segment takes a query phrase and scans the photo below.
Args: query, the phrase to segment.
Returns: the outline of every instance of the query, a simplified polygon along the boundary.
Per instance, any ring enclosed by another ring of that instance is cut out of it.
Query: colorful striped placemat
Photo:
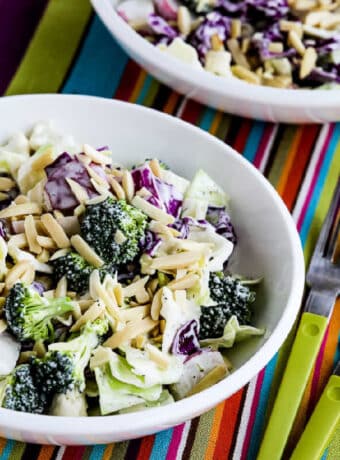
[[[294,126],[273,124],[233,117],[203,106],[174,92],[148,75],[121,50],[94,14],[87,0],[18,0],[0,2],[0,91],[2,95],[46,92],[79,93],[119,99],[151,107],[179,117],[208,131],[232,146],[259,169],[277,189],[291,212],[301,235],[306,261],[308,262],[325,215],[340,171],[340,124]],[[291,337],[264,370],[245,387],[211,411],[182,425],[142,439],[108,445],[65,447],[31,445],[4,439],[0,440],[0,460],[51,460],[111,459],[166,460],[182,459],[203,460],[255,460],[267,416],[270,410],[291,342]],[[290,447],[299,435],[335,363],[340,357],[339,335],[340,327],[340,303],[335,309],[296,421],[290,441]],[[335,460],[340,459],[340,427],[322,459]]]

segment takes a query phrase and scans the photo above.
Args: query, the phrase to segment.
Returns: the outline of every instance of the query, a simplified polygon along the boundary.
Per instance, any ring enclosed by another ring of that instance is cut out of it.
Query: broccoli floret
[[[124,264],[133,260],[139,254],[139,242],[144,235],[147,222],[147,217],[143,212],[128,204],[123,200],[116,201],[110,197],[105,200],[97,204],[87,206],[81,226],[81,235],[94,250],[106,263],[116,265]]]
[[[32,373],[32,367],[28,364],[23,364],[16,367],[11,374],[0,382],[1,406],[5,408],[23,412],[36,413],[40,414],[45,411],[47,404],[47,395],[35,382]]]
[[[209,285],[210,297],[218,304],[214,306],[202,307],[200,321],[200,339],[213,338],[219,337],[223,335],[224,328],[231,316],[235,315],[241,325],[246,325],[250,323],[252,313],[250,306],[255,299],[255,292],[251,291],[248,287],[243,285],[239,280],[230,276],[226,276],[221,272],[210,273]]]
[[[62,393],[76,389],[83,392],[85,385],[85,380],[84,371],[90,359],[92,351],[99,345],[101,338],[108,330],[108,324],[107,320],[98,319],[92,323],[87,323],[83,328],[79,336],[67,342],[58,342],[50,345],[49,350],[42,359],[33,358],[32,363],[35,370],[35,378],[38,385],[44,387],[49,394]]]
[[[77,292],[79,294],[83,294],[89,289],[89,278],[92,272],[97,268],[90,264],[81,256],[75,252],[71,252],[63,256],[59,257],[49,262],[53,268],[55,280],[58,281],[64,276],[66,277],[69,290]],[[105,265],[99,269],[101,279],[102,281],[107,273],[111,274],[115,272],[115,266]]]
[[[218,5],[218,1],[216,0],[183,0],[183,3],[193,12],[199,14],[207,13],[212,10]]]
[[[8,326],[11,332],[18,340],[22,342],[30,339],[35,340],[51,340],[54,336],[54,327],[52,322],[55,317],[63,315],[73,310],[73,306],[71,301],[68,297],[64,297],[55,299],[48,299],[43,297],[33,288],[18,281],[10,290],[5,302],[4,311]]]

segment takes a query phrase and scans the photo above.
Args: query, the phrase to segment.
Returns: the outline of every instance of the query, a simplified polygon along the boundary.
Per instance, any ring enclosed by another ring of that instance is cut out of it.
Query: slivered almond
[[[133,340],[135,340],[135,344],[136,348],[141,349],[143,349],[145,345],[147,339],[146,339],[145,335],[139,335]]]
[[[216,383],[217,383],[225,377],[227,373],[227,370],[225,366],[221,364],[221,365],[217,366],[214,368],[197,383],[189,392],[186,396],[190,396],[200,392],[208,388],[209,388]]]
[[[91,166],[87,165],[85,165],[85,167],[87,171],[91,178],[93,178],[97,183],[102,185],[108,188],[108,182],[95,171]]]
[[[240,19],[232,19],[231,24],[231,36],[232,38],[236,38],[240,37],[241,33],[241,24],[242,26]]]
[[[117,177],[122,178],[123,174],[123,171],[121,169],[113,168],[112,167],[111,172],[113,175],[113,176]]]
[[[112,176],[108,176],[108,179],[112,189],[116,196],[119,200],[121,199],[125,200],[126,197],[124,189],[122,187],[116,179]]]
[[[153,159],[149,161],[149,165],[151,170],[155,176],[161,178],[161,168],[158,160],[157,159]]]
[[[5,281],[5,285],[7,289],[9,289],[25,274],[26,270],[27,270],[33,267],[30,261],[24,260],[19,262],[10,269],[7,273]]]
[[[9,243],[12,244],[21,249],[26,247],[28,246],[28,242],[25,233],[19,233],[21,234],[14,235],[9,239]]]
[[[0,191],[8,191],[16,185],[14,181],[12,179],[5,177],[0,177]]]
[[[50,164],[54,161],[54,157],[53,150],[52,148],[48,148],[45,150],[39,155],[37,157],[32,163],[31,168],[34,171],[43,170],[46,166]]]
[[[41,214],[42,208],[41,210],[41,206],[36,203],[29,202],[25,202],[20,204],[12,205],[0,211],[0,218],[5,218],[35,214]]]
[[[159,321],[161,322],[159,324],[160,332],[163,333],[164,333],[166,325],[166,321],[163,319]]]
[[[157,233],[162,234],[168,237],[178,236],[179,232],[174,229],[171,228],[158,221],[152,220],[149,224],[149,229],[154,232]],[[172,230],[175,230],[175,232],[178,234],[174,234]]]
[[[59,249],[61,250],[58,250],[51,256],[50,260],[54,260],[60,257],[62,257],[68,254],[69,252],[69,250],[67,249]]]
[[[251,71],[244,67],[239,65],[235,65],[231,67],[231,68],[233,75],[234,75],[239,78],[246,81],[251,84],[260,84],[261,81],[259,77],[256,73]]]
[[[80,307],[81,311],[82,312],[86,311],[93,303],[93,300],[87,299],[89,300],[78,300],[77,302]]]
[[[141,316],[141,319],[149,315],[150,311],[150,304],[146,304],[146,305],[139,306],[127,308],[120,311],[120,316],[121,320],[127,322],[132,321],[136,319],[136,316]]]
[[[74,301],[73,304],[73,309],[72,314],[73,318],[77,321],[82,316],[82,312],[80,307],[78,303],[79,302]]]
[[[215,51],[219,51],[224,50],[224,46],[223,41],[222,41],[217,33],[216,33],[212,35],[210,39],[211,44],[211,48]]]
[[[317,54],[314,48],[311,47],[307,48],[301,62],[299,77],[302,79],[309,75],[311,72],[315,67],[317,59]]]
[[[37,241],[39,245],[43,248],[50,249],[56,249],[56,245],[53,239],[49,237],[37,235]]]
[[[122,184],[126,197],[126,199],[130,202],[131,202],[135,194],[135,189],[133,180],[131,174],[128,170],[124,170],[122,178]]]
[[[53,210],[53,214],[55,218],[55,219],[59,220],[63,218],[64,218],[64,217],[63,213],[59,210]]]
[[[303,56],[306,50],[304,45],[301,39],[295,30],[291,30],[288,34],[288,44],[296,49],[298,53],[302,56]]]
[[[95,163],[101,164],[104,165],[109,165],[113,162],[111,156],[107,156],[99,152],[91,146],[87,144],[83,144],[83,150],[86,156],[87,156]]]
[[[65,297],[67,293],[67,280],[65,276],[63,276],[59,281],[56,287],[55,292],[55,297]]]
[[[146,318],[141,320],[131,322],[123,329],[119,331],[114,333],[109,339],[104,342],[104,346],[114,349],[127,342],[128,342],[139,335],[147,333],[151,331],[158,323],[150,318]]]
[[[152,319],[154,320],[158,320],[162,306],[162,298],[163,290],[161,287],[155,294],[152,300],[151,308],[151,312],[150,314]]]
[[[75,181],[69,178],[65,178],[72,191],[72,192],[76,198],[81,204],[85,202],[89,199],[89,197],[85,189]]]
[[[30,284],[34,281],[35,277],[35,271],[32,265],[30,265],[24,272],[21,276],[20,279],[23,283]]]
[[[85,208],[84,204],[81,204],[77,206],[74,210],[74,216],[77,217],[78,217],[85,212]]]
[[[323,11],[317,10],[319,11],[312,11],[310,12],[306,15],[304,23],[311,26],[315,26],[319,25],[322,21],[330,17],[331,13],[328,11]]]
[[[47,262],[50,260],[50,255],[49,251],[45,248],[43,248],[40,254],[37,255],[37,260],[42,263],[46,263]]]
[[[3,201],[8,199],[8,194],[3,192],[0,192],[0,201]]]
[[[5,287],[5,283],[3,282],[1,283],[0,284],[0,293],[2,293]]]
[[[157,348],[149,343],[148,342],[145,346],[145,350],[147,351],[150,358],[153,361],[162,369],[167,369],[169,366],[169,361],[165,355]]]
[[[232,56],[234,61],[237,65],[241,66],[246,69],[250,70],[250,67],[248,62],[245,56],[242,52],[239,46],[237,39],[233,38],[232,38],[227,41],[227,45],[230,52]]]
[[[120,306],[122,306],[124,303],[123,289],[121,285],[122,284],[117,284],[114,288],[114,294],[117,301],[117,304]]]
[[[101,299],[107,309],[107,310],[111,317],[115,320],[120,320],[120,309],[118,308],[115,296],[111,294],[108,290],[104,289],[103,285],[101,284],[98,270],[94,270],[91,274],[89,280],[89,286],[90,294],[93,299]]]
[[[107,198],[110,194],[106,192],[104,193],[106,194],[102,194],[95,196],[96,197],[90,199],[86,201],[86,205],[91,205],[98,204],[106,200]]]
[[[99,257],[87,243],[80,235],[73,235],[71,238],[71,243],[72,245],[78,252],[81,255],[91,264],[98,268],[102,266],[104,264],[103,260]]]
[[[105,311],[105,305],[100,301],[95,301],[91,307],[87,309],[85,313],[78,319],[70,329],[71,332],[74,332],[80,330],[80,328],[88,322],[91,322],[97,319],[100,314]]]
[[[188,274],[183,277],[178,279],[176,279],[167,284],[167,287],[171,289],[172,290],[179,290],[188,289],[194,286],[198,280],[199,279],[198,275],[194,274]]]
[[[22,194],[19,195],[15,198],[14,203],[18,205],[28,203],[29,201],[28,197],[24,195],[20,195]]]
[[[280,30],[283,31],[287,32],[291,31],[295,31],[299,37],[300,38],[301,38],[303,34],[303,30],[302,25],[300,22],[289,21],[285,20],[281,20],[280,23]]]
[[[59,248],[66,248],[70,247],[70,241],[62,227],[57,221],[51,214],[43,214],[41,217],[41,221],[45,228],[47,232],[55,242]]]
[[[132,204],[136,207],[141,210],[152,219],[159,221],[165,225],[173,223],[175,220],[175,218],[164,211],[149,203],[145,200],[138,196],[135,196],[132,201]]]
[[[44,203],[44,189],[46,182],[46,178],[37,183],[34,187],[27,192],[27,196],[30,201],[39,204],[41,207]]]
[[[93,369],[96,367],[100,367],[104,365],[109,362],[110,362],[112,356],[112,352],[109,348],[105,347],[99,346],[95,351],[90,361],[90,368]]]
[[[145,289],[145,285],[149,279],[149,275],[144,277],[138,280],[123,288],[123,296],[126,297],[130,297],[134,296],[139,297],[144,299],[141,300],[136,299],[138,302],[143,303],[149,300],[149,298],[147,294]]]
[[[177,25],[179,30],[181,34],[185,36],[189,34],[191,30],[191,16],[189,11],[187,7],[181,5],[178,9],[177,14]]]
[[[268,50],[273,53],[282,53],[284,48],[283,45],[283,43],[279,42],[271,42],[269,45]]]
[[[153,269],[159,270],[166,269],[174,269],[183,268],[193,264],[201,259],[202,255],[201,252],[195,251],[188,251],[185,252],[169,255],[159,257],[152,260],[151,267]]]
[[[53,289],[45,291],[44,290],[43,297],[44,297],[49,299],[54,298],[55,294],[55,290],[54,289],[52,290]]]
[[[104,195],[106,199],[107,197],[108,196],[112,194],[109,191],[109,187],[108,183],[105,183],[105,185],[101,185],[103,184],[97,182],[95,179],[91,178],[90,180],[95,190],[101,195]]]
[[[29,215],[25,217],[24,225],[26,238],[27,238],[29,249],[32,253],[38,254],[40,253],[42,249],[37,240],[38,233],[36,228],[35,221],[32,215]]]

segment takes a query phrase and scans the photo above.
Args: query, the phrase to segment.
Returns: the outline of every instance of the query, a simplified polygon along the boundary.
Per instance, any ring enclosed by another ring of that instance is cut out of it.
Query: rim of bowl
[[[125,102],[92,96],[51,94],[39,94],[35,95],[27,95],[11,96],[0,99],[0,107],[12,101],[32,99],[32,105],[38,99],[51,99],[51,105],[54,99],[64,99],[66,104],[74,105],[79,101],[96,105],[127,106],[132,110],[146,113],[149,118],[162,119],[180,129],[189,130],[195,135],[206,139],[230,155],[234,155],[244,168],[254,175],[271,196],[284,220],[293,258],[292,286],[284,312],[276,327],[267,340],[253,356],[234,372],[225,379],[211,387],[195,395],[163,407],[148,409],[146,418],[146,411],[114,415],[86,417],[63,417],[23,413],[0,408],[0,422],[6,426],[6,430],[18,433],[34,432],[35,436],[44,436],[53,443],[53,436],[82,436],[86,438],[92,443],[96,443],[96,438],[113,437],[125,439],[133,438],[134,434],[151,432],[156,426],[161,430],[190,419],[208,410],[233,394],[250,381],[270,360],[280,348],[292,327],[300,308],[304,288],[305,274],[304,259],[300,239],[293,220],[284,203],[274,188],[264,176],[249,162],[232,148],[210,134],[182,120],[155,110]],[[226,396],[226,388],[231,388]]]
[[[110,0],[91,0],[92,5],[103,22],[109,30],[114,32],[119,41],[125,44],[150,65],[160,68],[174,79],[178,78],[194,88],[199,88],[225,96],[235,96],[236,91],[238,100],[249,101],[260,104],[276,105],[293,108],[302,104],[305,108],[325,107],[329,108],[339,106],[340,90],[338,90],[339,97],[336,97],[337,90],[299,89],[295,90],[289,89],[283,89],[250,84],[236,78],[226,79],[192,67],[171,56],[168,56],[142,37],[117,14]]]

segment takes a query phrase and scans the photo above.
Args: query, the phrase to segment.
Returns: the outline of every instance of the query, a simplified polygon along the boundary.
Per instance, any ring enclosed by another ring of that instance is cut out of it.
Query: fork
[[[300,459],[317,460],[322,456],[325,449],[335,430],[340,419],[340,360],[339,360],[332,375],[323,391],[314,411],[303,433],[294,450],[290,460],[302,460]]]
[[[340,291],[340,265],[333,263],[339,253],[340,245],[339,231],[340,213],[340,178],[339,178],[332,201],[315,248],[308,271],[306,281],[311,288],[304,308],[291,352],[277,395],[259,451],[257,460],[277,460],[281,459],[305,389],[319,350],[337,297]]]

